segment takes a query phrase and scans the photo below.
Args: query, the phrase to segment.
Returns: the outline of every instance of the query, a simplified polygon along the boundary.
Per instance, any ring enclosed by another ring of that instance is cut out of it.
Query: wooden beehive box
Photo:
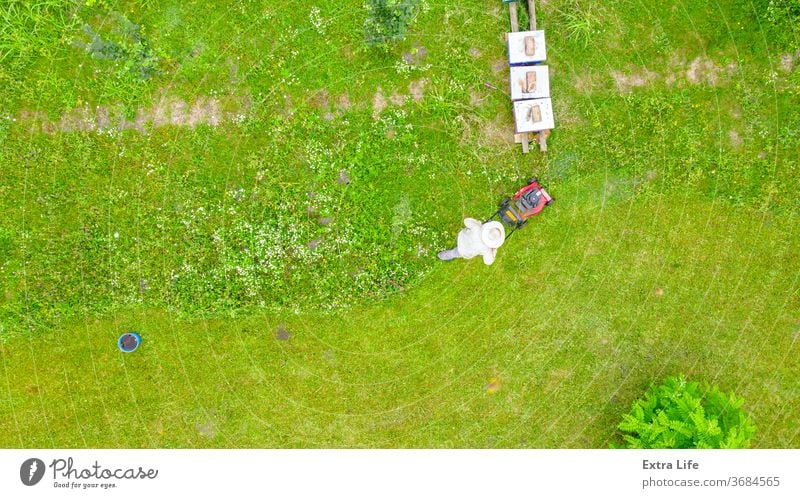
[[[523,65],[530,65],[545,61],[546,57],[545,35],[542,29],[537,31],[524,31],[508,33],[508,39],[507,43],[509,64],[512,66]]]
[[[549,75],[548,65],[540,65],[538,66],[516,66],[510,68],[510,81],[511,99],[515,101],[519,100],[541,98],[550,98]]]
[[[515,121],[515,133],[537,132],[554,128],[554,119],[551,100],[549,97],[542,99],[535,99],[515,101],[513,104]]]

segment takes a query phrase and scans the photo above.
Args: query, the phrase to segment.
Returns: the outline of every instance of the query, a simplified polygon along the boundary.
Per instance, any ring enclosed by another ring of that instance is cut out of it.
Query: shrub
[[[419,0],[368,0],[366,5],[367,17],[365,24],[366,41],[368,45],[373,46],[385,45],[403,40],[407,32],[408,26],[415,18]]]
[[[629,414],[625,414],[618,428],[625,433],[623,437],[627,448],[747,448],[756,429],[750,418],[741,408],[743,400],[732,394],[726,395],[717,388],[695,382],[687,382],[683,376],[666,378],[662,385],[650,387],[644,398],[634,402]]]
[[[121,14],[115,13],[114,17],[116,22],[116,41],[97,33],[87,24],[83,24],[83,31],[92,40],[88,43],[77,42],[77,45],[82,47],[96,59],[116,61],[121,62],[120,75],[130,74],[139,79],[147,80],[157,73],[160,60],[159,56],[143,35],[141,26],[137,25]]]

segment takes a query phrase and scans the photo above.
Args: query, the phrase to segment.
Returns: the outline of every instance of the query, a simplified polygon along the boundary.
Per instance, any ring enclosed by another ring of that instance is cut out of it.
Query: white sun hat
[[[494,249],[499,248],[504,243],[505,237],[505,232],[504,227],[499,221],[489,221],[491,222],[484,223],[481,228],[481,241],[488,247]]]

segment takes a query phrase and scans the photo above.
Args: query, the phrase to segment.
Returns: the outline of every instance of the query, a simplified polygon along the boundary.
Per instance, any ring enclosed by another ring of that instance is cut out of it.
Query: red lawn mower
[[[497,218],[504,224],[512,228],[506,237],[510,237],[516,230],[525,226],[530,218],[538,214],[547,206],[551,204],[554,200],[538,182],[538,178],[534,177],[529,180],[528,183],[517,191],[512,198],[506,198],[500,203],[497,211],[486,221],[490,221]]]

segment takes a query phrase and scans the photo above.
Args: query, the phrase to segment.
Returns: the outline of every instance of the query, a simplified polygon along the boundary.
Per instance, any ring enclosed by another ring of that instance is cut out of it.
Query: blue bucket
[[[134,332],[127,332],[121,336],[118,340],[118,346],[121,351],[125,353],[129,353],[134,351],[138,348],[141,343],[141,337],[138,333]]]

